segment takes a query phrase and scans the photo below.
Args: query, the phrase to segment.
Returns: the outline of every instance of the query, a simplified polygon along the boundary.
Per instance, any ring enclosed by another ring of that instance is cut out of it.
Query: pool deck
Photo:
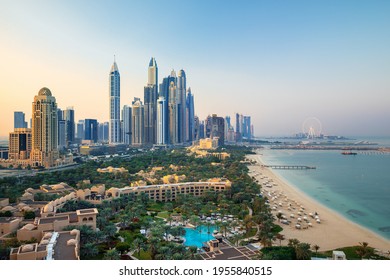
[[[259,253],[259,249],[256,248],[250,245],[246,246],[233,247],[225,243],[220,243],[219,246],[219,251],[209,252],[207,252],[199,254],[204,260],[250,260],[254,258]]]

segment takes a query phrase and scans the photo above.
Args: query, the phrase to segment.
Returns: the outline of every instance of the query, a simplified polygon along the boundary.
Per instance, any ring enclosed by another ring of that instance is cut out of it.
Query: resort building
[[[199,140],[199,144],[198,148],[200,149],[204,149],[208,150],[210,149],[214,149],[218,148],[218,138],[216,137],[212,138],[208,138],[202,139]]]
[[[111,166],[110,166],[106,168],[99,168],[98,167],[97,172],[102,173],[124,173],[129,171],[122,167],[120,168],[115,168]]]
[[[94,230],[96,230],[96,217],[98,213],[97,208],[92,208],[88,209],[77,210],[72,212],[58,213],[53,213],[47,216],[43,216],[35,219],[34,223],[29,223],[25,225],[17,231],[17,236],[18,240],[22,241],[31,240],[33,237],[37,240],[41,240],[46,232],[57,231],[61,231],[68,226],[80,226],[85,225],[89,226]]]
[[[0,237],[16,231],[19,227],[21,220],[21,218],[13,217],[0,217]]]
[[[230,181],[226,179],[212,179],[205,182],[191,182],[172,184],[151,185],[145,186],[135,187],[111,188],[106,191],[106,198],[117,198],[123,196],[135,195],[136,196],[142,193],[148,194],[149,199],[156,201],[171,201],[176,199],[177,194],[191,194],[196,196],[200,196],[204,193],[208,191],[221,192],[230,189],[231,185]]]
[[[79,260],[80,258],[79,254],[80,250],[80,231],[75,229],[69,231],[62,231],[46,232],[39,240],[41,241],[38,243],[26,244],[16,248],[12,248],[10,254],[10,259],[13,260]]]

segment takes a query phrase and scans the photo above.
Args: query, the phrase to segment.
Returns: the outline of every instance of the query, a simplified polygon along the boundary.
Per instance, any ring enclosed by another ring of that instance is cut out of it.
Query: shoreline
[[[332,209],[325,206],[292,185],[279,175],[272,171],[272,169],[260,166],[265,163],[263,163],[260,155],[256,149],[256,155],[247,155],[248,160],[255,160],[257,164],[248,166],[250,175],[256,178],[262,186],[262,193],[269,198],[271,208],[274,215],[280,212],[291,222],[290,226],[282,223],[275,217],[275,223],[281,226],[284,230],[280,233],[285,237],[281,244],[286,246],[289,239],[295,238],[302,242],[320,246],[319,251],[324,251],[333,250],[342,247],[346,247],[359,245],[359,242],[368,242],[369,246],[381,251],[385,256],[390,249],[390,241],[374,232],[364,227],[349,220]],[[274,184],[271,188],[266,187],[262,184],[265,180],[270,181]],[[313,213],[317,213],[320,219],[320,223],[317,223]],[[274,245],[279,245],[280,240],[276,240]],[[296,224],[300,224],[301,229],[296,228]],[[308,215],[313,214],[313,217]]]

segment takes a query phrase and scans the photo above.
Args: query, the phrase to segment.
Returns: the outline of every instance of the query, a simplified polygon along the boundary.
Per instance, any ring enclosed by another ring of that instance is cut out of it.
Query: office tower
[[[27,128],[27,122],[25,120],[25,114],[22,112],[17,112],[19,111],[15,112],[14,113],[14,128]]]
[[[50,167],[55,165],[55,161],[60,157],[57,149],[58,143],[58,138],[57,105],[56,100],[49,89],[44,87],[38,93],[34,98],[34,101],[32,107],[32,150],[30,155],[31,165],[34,166],[39,166]]]
[[[167,126],[166,123],[167,118],[166,107],[166,102],[164,97],[160,96],[157,101],[157,144],[162,145],[167,144],[167,139],[165,127]]]
[[[140,146],[143,145],[144,141],[144,107],[140,99],[135,97],[132,103],[132,145],[136,146]]]
[[[208,116],[207,117],[205,121],[204,128],[204,137],[206,138],[210,138],[211,136],[212,124],[211,120],[211,116],[210,115]]]
[[[108,141],[109,127],[109,123],[107,122],[103,122],[105,123],[99,123],[98,126],[98,138],[99,142],[106,142]]]
[[[120,85],[120,76],[118,68],[116,63],[114,60],[109,76],[109,96],[110,100],[109,115],[109,144],[116,143],[120,143]]]
[[[195,112],[194,111],[194,98],[191,91],[191,88],[189,87],[187,92],[186,105],[186,139],[187,143],[188,141],[192,142],[194,139],[195,130],[194,125]]]
[[[122,111],[122,142],[128,145],[131,145],[131,141],[132,125],[131,127],[132,119],[132,109],[130,106],[124,105]]]
[[[242,136],[247,139],[251,139],[251,117],[249,116],[244,116],[243,119],[243,131]]]
[[[9,150],[8,159],[13,160],[24,160],[29,159],[31,150],[32,148],[32,136],[31,129],[27,128],[16,128],[15,127],[14,132],[10,132],[9,137]]]
[[[198,116],[194,116],[194,139],[192,140],[197,140],[201,139],[198,137],[200,136],[199,133],[200,125],[199,118]]]
[[[224,141],[225,137],[224,138],[225,126],[225,121],[223,117],[219,117],[215,114],[214,114],[210,117],[209,115],[206,121],[206,136],[207,138],[211,138],[218,137],[218,144],[219,146],[224,145]]]
[[[84,126],[84,140],[90,140],[94,142],[95,144],[98,140],[98,123],[96,119],[85,119]]]
[[[255,137],[254,136],[254,127],[252,123],[251,128],[251,138]]]
[[[81,140],[83,140],[85,135],[84,130],[84,125],[85,121],[83,120],[79,120],[77,124],[77,138]]]
[[[178,143],[182,143],[186,141],[186,123],[185,119],[186,115],[186,75],[184,71],[185,70],[180,70],[177,77],[177,98],[176,96],[177,104],[177,115],[178,135],[177,139]]]
[[[178,140],[179,125],[178,120],[178,114],[177,93],[177,89],[175,83],[172,81],[169,88],[169,102],[168,106],[169,134],[168,132],[169,138],[169,143],[171,144],[175,144],[179,143]]]
[[[74,143],[75,135],[75,121],[74,116],[75,118],[74,108],[72,107],[67,107],[67,109],[63,111],[63,120],[65,120],[66,124],[66,144],[67,148],[70,144]]]

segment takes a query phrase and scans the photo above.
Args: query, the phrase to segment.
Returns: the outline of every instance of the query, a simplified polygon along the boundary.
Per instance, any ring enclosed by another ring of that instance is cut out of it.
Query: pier
[[[295,165],[262,165],[262,167],[265,167],[274,169],[278,169],[295,170],[303,170],[312,169],[316,169],[316,167],[315,166],[311,166]]]

